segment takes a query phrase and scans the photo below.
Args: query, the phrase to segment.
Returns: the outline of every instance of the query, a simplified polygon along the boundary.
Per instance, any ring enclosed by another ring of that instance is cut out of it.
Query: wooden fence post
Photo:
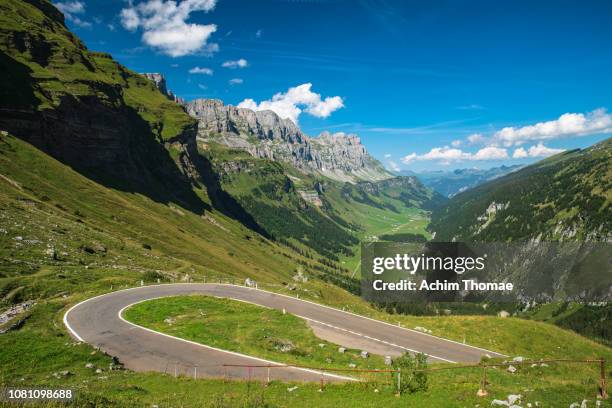
[[[486,391],[487,379],[487,365],[483,363],[483,375],[480,388],[477,393],[477,396],[482,397],[487,396],[488,394],[487,389]]]
[[[602,356],[600,359],[600,376],[599,393],[598,397],[602,399],[607,399],[608,397],[606,389],[606,381],[605,364],[605,360]]]

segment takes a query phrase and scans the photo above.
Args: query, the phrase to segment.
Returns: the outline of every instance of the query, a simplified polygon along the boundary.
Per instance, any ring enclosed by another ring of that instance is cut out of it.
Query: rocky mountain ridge
[[[301,170],[310,173],[319,173],[335,180],[353,182],[361,180],[376,181],[392,177],[377,160],[370,156],[357,135],[340,133],[332,134],[324,131],[317,137],[311,137],[303,133],[299,127],[289,119],[283,119],[271,111],[258,111],[226,105],[221,100],[205,99],[197,99],[185,104],[187,113],[198,120],[198,138],[203,141],[220,143],[229,147],[246,151],[254,157],[269,159],[288,163]]]

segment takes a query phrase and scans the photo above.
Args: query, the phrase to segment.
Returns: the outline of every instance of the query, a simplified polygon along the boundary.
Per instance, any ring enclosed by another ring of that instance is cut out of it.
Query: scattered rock
[[[507,371],[511,373],[515,373],[517,371],[516,367],[515,367],[511,365],[509,365],[507,369]]]
[[[94,371],[98,374],[102,373],[104,371],[100,368],[99,368]]]
[[[348,364],[349,368],[356,368],[356,364],[352,363],[350,363]]]
[[[164,318],[164,322],[169,325],[171,325],[175,323],[175,319],[174,319],[170,317],[169,317],[165,319]]]
[[[518,357],[514,357],[512,361],[520,363],[524,361],[524,357],[520,356],[516,356]]]
[[[288,393],[289,392],[292,392],[298,389],[298,386],[294,386],[294,387],[287,388]]]
[[[502,318],[506,318],[510,316],[510,313],[504,310],[503,310],[498,313],[498,316]]]
[[[94,368],[94,364],[92,363],[87,363],[85,366],[85,368],[92,369]]]
[[[61,378],[63,378],[74,375],[73,373],[67,370],[62,371],[52,373],[52,376],[58,379]]]
[[[361,351],[360,356],[365,359],[369,357],[369,353],[366,351]]]
[[[426,328],[420,326],[416,326],[415,328],[414,326],[414,330],[424,333],[432,334],[432,331]]]
[[[392,358],[389,356],[385,356],[384,360],[384,364],[388,366],[391,366],[392,364]]]
[[[339,347],[338,350],[339,353],[344,353],[346,352],[346,348],[344,347]]]
[[[288,352],[296,348],[294,345],[291,341],[287,340],[275,339],[271,339],[270,342],[271,342],[274,349],[283,352]]]
[[[320,343],[317,345],[321,348],[324,348],[326,345],[324,343]]]

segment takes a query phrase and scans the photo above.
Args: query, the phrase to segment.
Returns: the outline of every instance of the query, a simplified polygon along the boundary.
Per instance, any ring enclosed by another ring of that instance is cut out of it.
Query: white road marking
[[[68,314],[77,307],[85,303],[110,294],[126,291],[141,289],[148,287],[157,287],[173,285],[211,285],[228,286],[258,291],[310,304],[372,321],[417,334],[434,338],[440,341],[445,341],[457,344],[462,346],[495,354],[505,357],[508,357],[503,354],[467,344],[406,328],[396,326],[390,323],[357,314],[307,300],[297,298],[283,294],[273,292],[262,289],[248,288],[243,286],[226,283],[171,283],[169,284],[158,284],[124,289],[99,295],[82,301],[76,304],[67,310],[63,317],[63,322],[71,334],[80,342],[86,342],[70,325],[68,321]],[[127,323],[135,326],[158,334],[204,347],[214,349],[213,347],[207,346],[161,333],[127,322]],[[355,379],[349,377],[345,377],[313,371],[316,373],[356,381]],[[453,361],[434,356],[430,356],[448,362],[453,362]],[[241,354],[218,349],[220,351],[238,355]],[[357,333],[352,333],[366,338],[370,337]],[[379,339],[370,338],[379,342],[387,343]],[[244,357],[257,359],[254,357],[243,355]],[[415,353],[419,351],[406,349]],[[331,326],[331,325],[321,322],[317,322],[319,323]],[[277,365],[281,363],[269,362]],[[267,360],[258,359],[260,360],[268,362]],[[405,347],[395,345],[400,348]],[[311,371],[307,369],[302,369],[306,371]],[[394,345],[393,343],[388,343],[390,345]],[[167,295],[174,296],[177,294]],[[120,316],[121,320],[125,320]]]
[[[450,363],[455,363],[457,362],[425,353],[396,344],[360,333],[347,329],[336,326],[299,315],[294,315],[308,321],[311,321],[334,329],[345,332],[371,340],[385,344],[411,352],[416,353],[421,353],[429,357]]]

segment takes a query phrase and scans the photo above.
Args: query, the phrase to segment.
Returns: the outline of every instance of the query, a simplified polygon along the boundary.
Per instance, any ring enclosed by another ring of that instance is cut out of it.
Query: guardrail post
[[[321,373],[320,380],[320,390],[318,391],[322,392],[324,389],[324,375],[325,374]]]
[[[482,397],[487,396],[488,394],[487,389],[486,391],[487,381],[487,365],[483,363],[483,375],[480,388],[477,393],[477,396]]]
[[[226,382],[228,377],[227,368],[228,367],[224,365],[224,382]]]
[[[608,397],[606,389],[606,383],[605,364],[605,360],[602,356],[600,359],[600,380],[598,397],[602,399],[607,399]]]
[[[197,366],[195,366],[194,369],[194,379],[197,379]]]
[[[175,362],[175,364],[174,377],[177,378],[178,374],[177,362]]]
[[[267,378],[266,385],[268,386],[270,383],[270,368],[268,365],[267,370]]]
[[[397,380],[398,396],[402,395],[401,394],[401,368],[398,367],[397,374]]]

